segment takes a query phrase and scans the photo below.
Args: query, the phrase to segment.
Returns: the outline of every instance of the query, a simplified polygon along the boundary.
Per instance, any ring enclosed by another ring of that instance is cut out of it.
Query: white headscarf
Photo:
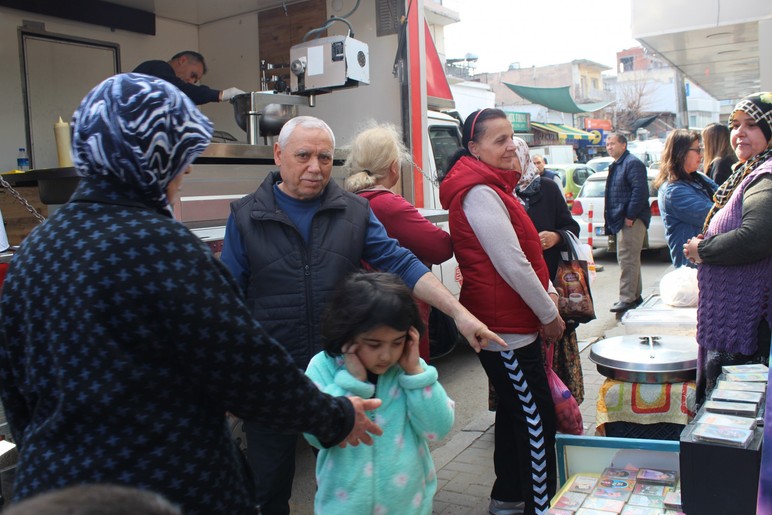
[[[539,176],[537,166],[532,162],[527,143],[522,139],[518,137],[514,137],[513,139],[515,146],[515,152],[521,166],[522,174],[520,179],[516,186],[517,191],[523,191]]]

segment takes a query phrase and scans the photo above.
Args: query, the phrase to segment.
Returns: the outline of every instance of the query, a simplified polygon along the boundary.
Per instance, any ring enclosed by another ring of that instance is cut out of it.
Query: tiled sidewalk
[[[488,515],[489,495],[495,476],[493,468],[494,430],[494,413],[486,413],[459,432],[446,444],[435,450],[432,454],[438,473],[438,491],[435,496],[433,514],[438,515]],[[595,434],[595,415],[599,389],[605,379],[589,359],[589,346],[590,342],[580,342],[582,364],[585,388],[585,398],[580,407],[584,422],[585,434],[591,435]]]

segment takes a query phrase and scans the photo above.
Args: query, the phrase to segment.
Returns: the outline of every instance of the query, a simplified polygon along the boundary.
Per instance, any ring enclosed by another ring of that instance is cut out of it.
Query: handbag
[[[582,435],[584,431],[582,417],[577,401],[573,396],[570,391],[552,369],[553,351],[553,345],[549,344],[543,349],[546,357],[545,364],[545,370],[551,394],[555,408],[557,427],[558,431],[567,434]],[[546,345],[543,341],[541,345]]]
[[[573,321],[577,323],[586,323],[596,318],[590,285],[588,265],[587,260],[580,259],[580,253],[584,253],[577,237],[569,231],[559,231],[564,240],[567,251],[561,252],[561,259],[558,265],[554,285],[559,296],[558,307],[561,317],[566,321]]]

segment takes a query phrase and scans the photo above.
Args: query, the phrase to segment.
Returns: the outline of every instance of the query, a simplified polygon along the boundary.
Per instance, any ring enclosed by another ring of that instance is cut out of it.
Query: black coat
[[[195,104],[200,105],[212,102],[219,102],[220,98],[220,91],[208,87],[204,85],[188,83],[177,77],[171,65],[164,61],[158,60],[144,61],[134,69],[132,73],[140,73],[156,77],[165,80],[178,88],[190,98]]]
[[[0,301],[0,394],[10,426],[21,452],[13,498],[19,500],[48,490],[83,483],[115,483],[157,491],[182,506],[186,514],[254,514],[251,481],[243,472],[225,423],[226,411],[276,429],[317,433],[330,444],[343,440],[354,420],[349,401],[324,395],[296,366],[287,353],[255,323],[230,274],[189,230],[166,214],[155,211],[106,178],[83,178],[71,200],[27,237],[11,263]]]
[[[579,236],[579,225],[573,218],[555,181],[537,179],[533,182],[539,182],[539,186],[530,188],[534,192],[530,194],[517,193],[522,198],[528,197],[527,212],[538,232],[547,231],[567,230]],[[543,252],[548,267],[550,278],[554,281],[561,251],[566,249],[565,244],[561,243]]]

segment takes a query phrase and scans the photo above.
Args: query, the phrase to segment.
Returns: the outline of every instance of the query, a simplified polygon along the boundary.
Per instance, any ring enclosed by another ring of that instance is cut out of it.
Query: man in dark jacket
[[[640,255],[651,216],[647,173],[645,165],[627,150],[627,139],[623,135],[614,133],[608,136],[606,145],[608,154],[616,160],[610,165],[606,187],[604,212],[606,234],[616,234],[616,243],[617,257],[621,272],[619,290],[619,301],[614,304],[610,311],[615,312],[623,312],[638,306],[642,301],[641,295],[642,289]]]
[[[461,332],[476,350],[499,338],[467,310],[413,254],[389,237],[364,198],[344,190],[331,179],[335,139],[328,125],[317,118],[302,116],[291,119],[284,127],[274,148],[274,159],[280,170],[270,174],[254,193],[232,203],[221,258],[245,293],[254,316],[273,337],[281,341],[299,368],[304,370],[312,356],[321,351],[320,319],[328,301],[344,277],[366,262],[376,269],[398,274],[417,297],[451,316]],[[277,432],[246,421],[248,460],[254,473],[262,515],[288,514],[294,469],[297,434]]]
[[[565,202],[565,194],[562,179],[556,172],[546,169],[547,159],[539,154],[534,154],[532,157],[532,161],[536,167],[540,176],[552,180],[557,185],[563,199]]]
[[[235,96],[245,92],[237,88],[233,87],[221,91],[199,84],[200,80],[207,71],[206,64],[203,57],[200,53],[192,51],[184,51],[176,54],[167,62],[159,60],[145,61],[136,67],[133,72],[154,76],[162,79],[176,86],[198,105],[213,102],[223,102],[228,101]]]

